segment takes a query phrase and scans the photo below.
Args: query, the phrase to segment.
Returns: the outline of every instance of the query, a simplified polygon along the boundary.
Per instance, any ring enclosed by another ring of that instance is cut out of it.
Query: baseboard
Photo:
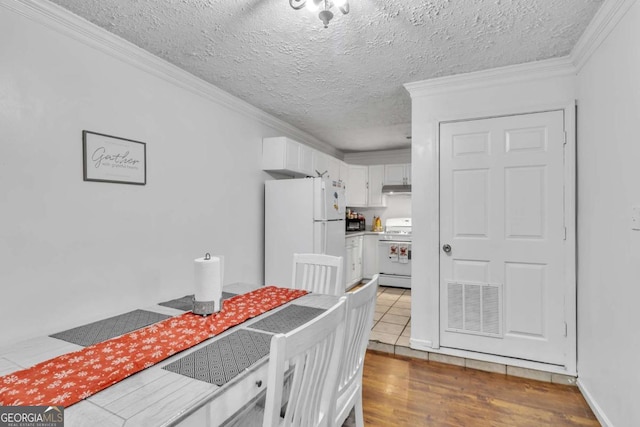
[[[613,427],[613,425],[597,402],[581,380],[578,377],[577,384],[578,388],[589,406],[600,423],[604,427]]]
[[[563,366],[554,365],[545,363],[526,360],[508,357],[463,350],[440,347],[441,348],[428,350],[430,352],[467,359],[515,367],[535,370],[568,376],[576,377],[578,373]]]
[[[410,338],[410,347],[413,349],[424,351],[433,351],[433,346],[431,341],[429,340],[423,340],[412,338]]]
[[[576,377],[578,373],[573,370],[569,370],[565,367],[543,363],[486,354],[468,351],[441,347],[436,349],[433,346],[432,341],[410,338],[410,348],[431,353],[457,357],[457,358],[475,360],[497,364],[502,364],[509,366],[548,372],[552,374],[558,374],[571,377]]]

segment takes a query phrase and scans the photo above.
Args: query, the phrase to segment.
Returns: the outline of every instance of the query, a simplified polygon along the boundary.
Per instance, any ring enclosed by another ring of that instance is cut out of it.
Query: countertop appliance
[[[364,218],[347,218],[346,221],[346,231],[365,231],[366,229],[366,223]]]
[[[341,181],[335,181],[324,178],[303,178],[301,179],[286,179],[265,181],[265,285],[291,286],[292,275],[293,253],[319,253],[345,257],[345,192]]]
[[[406,288],[411,288],[411,218],[390,218],[385,221],[385,229],[384,233],[380,235],[378,243],[378,258],[380,275],[379,280],[379,285]]]

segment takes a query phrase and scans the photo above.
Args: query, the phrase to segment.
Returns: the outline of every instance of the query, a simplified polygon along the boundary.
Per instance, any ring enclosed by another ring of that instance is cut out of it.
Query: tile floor
[[[403,347],[408,349],[411,329],[411,290],[407,289],[388,287],[379,287],[373,327],[370,337],[369,348],[390,353],[396,353],[396,347]]]

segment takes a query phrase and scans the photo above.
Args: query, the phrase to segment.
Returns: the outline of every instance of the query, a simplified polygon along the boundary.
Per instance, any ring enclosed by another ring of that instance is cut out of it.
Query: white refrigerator
[[[265,182],[265,285],[291,286],[293,267],[293,253],[319,253],[345,257],[345,192],[341,181],[335,181],[323,178],[269,180]]]

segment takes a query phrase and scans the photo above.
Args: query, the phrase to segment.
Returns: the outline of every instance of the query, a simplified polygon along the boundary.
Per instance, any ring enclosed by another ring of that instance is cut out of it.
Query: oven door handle
[[[377,242],[382,243],[387,243],[391,244],[392,243],[398,245],[406,245],[411,246],[411,243],[413,242],[394,240],[380,240]]]

